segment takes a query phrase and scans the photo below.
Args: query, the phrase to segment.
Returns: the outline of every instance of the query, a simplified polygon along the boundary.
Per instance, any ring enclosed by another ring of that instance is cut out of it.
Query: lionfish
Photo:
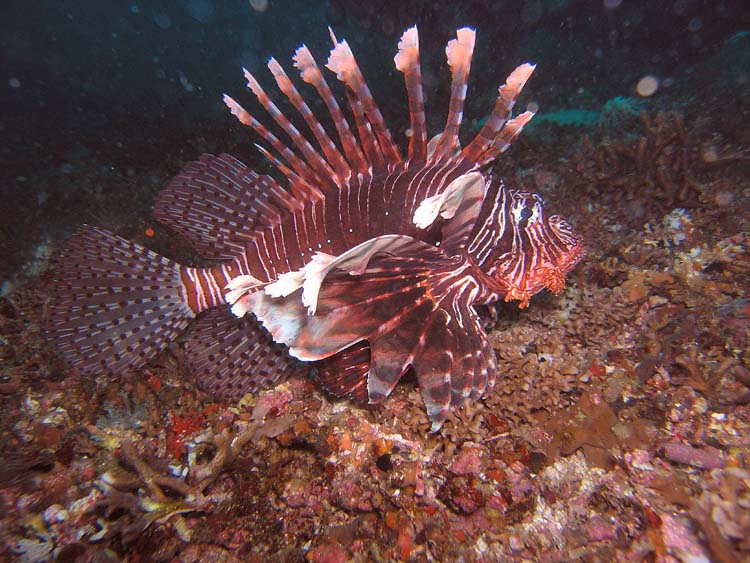
[[[451,74],[451,95],[445,129],[428,143],[419,57],[417,26],[403,32],[394,61],[405,77],[410,119],[408,151],[405,157],[395,143],[346,41],[335,42],[326,65],[343,84],[354,127],[349,123],[307,46],[301,46],[292,58],[302,80],[316,89],[334,124],[339,143],[333,141],[275,58],[267,62],[277,85],[308,126],[317,149],[277,107],[250,72],[244,71],[250,89],[296,149],[265,127],[229,95],[223,98],[231,113],[260,136],[269,147],[256,146],[285,179],[284,186],[271,176],[257,173],[230,155],[206,155],[186,166],[157,199],[154,216],[192,244],[210,266],[186,267],[103,229],[84,225],[72,236],[55,273],[50,331],[64,360],[85,374],[110,373],[142,366],[175,339],[196,319],[183,344],[189,366],[203,387],[219,397],[231,398],[272,385],[302,365],[332,395],[380,403],[409,370],[415,374],[433,430],[440,429],[451,408],[481,397],[494,383],[499,368],[476,306],[517,299],[523,308],[543,287],[557,293],[563,290],[566,275],[585,255],[581,239],[561,216],[548,215],[540,195],[508,188],[488,170],[534,115],[529,110],[511,118],[512,107],[535,67],[529,63],[518,66],[501,87],[491,114],[474,139],[462,148],[458,139],[476,32],[463,27],[445,47]]]

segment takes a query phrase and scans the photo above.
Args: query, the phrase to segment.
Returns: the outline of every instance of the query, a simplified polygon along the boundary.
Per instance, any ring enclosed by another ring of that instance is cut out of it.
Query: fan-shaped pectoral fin
[[[435,247],[412,239],[411,244],[401,244],[396,254],[368,253],[364,269],[353,268],[344,260],[345,271],[334,267],[321,279],[315,315],[309,315],[299,290],[287,296],[272,297],[260,291],[249,297],[253,302],[251,309],[276,340],[289,346],[291,355],[303,361],[316,361],[332,356],[360,341],[369,343],[371,358],[367,381],[368,398],[371,403],[379,402],[389,395],[410,365],[415,370],[434,431],[440,428],[448,414],[451,404],[457,405],[473,394],[475,381],[483,387],[487,376],[487,360],[493,353],[471,304],[476,284],[463,267],[461,259],[448,257]]]

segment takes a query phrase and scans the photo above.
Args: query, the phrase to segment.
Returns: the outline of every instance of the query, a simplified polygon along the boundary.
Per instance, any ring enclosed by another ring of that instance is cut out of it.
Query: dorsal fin
[[[372,129],[371,125],[367,119],[363,108],[360,102],[348,87],[346,91],[347,100],[353,115],[357,129],[368,163],[368,167],[379,169],[383,168],[385,160],[376,136],[372,133]]]
[[[302,201],[307,201],[315,199],[320,199],[324,196],[317,187],[306,182],[305,180],[290,169],[279,159],[262,146],[256,143],[254,145],[259,152],[273,163],[276,168],[289,180],[291,192],[295,197]]]
[[[398,44],[398,52],[394,59],[396,67],[399,71],[403,72],[405,81],[409,104],[411,137],[409,141],[408,158],[410,162],[421,162],[425,160],[427,139],[425,114],[419,54],[419,43],[417,26],[413,26],[404,32]]]
[[[210,259],[231,259],[243,251],[248,237],[258,230],[269,228],[301,206],[300,202],[279,186],[271,177],[257,174],[233,157],[226,154],[216,155],[204,154],[199,160],[188,164],[182,170],[161,193],[155,205],[154,217],[171,228],[191,242],[200,254]]]
[[[352,169],[363,173],[367,171],[367,164],[348,123],[319,68],[308,48],[304,45],[297,49],[293,58],[295,66],[299,69],[301,77],[304,81],[314,86],[327,107],[336,127],[342,147]]]
[[[503,128],[498,134],[485,152],[478,158],[478,166],[485,166],[497,158],[497,156],[506,150],[520,133],[528,122],[532,119],[535,114],[531,111],[527,111],[508,121]]]
[[[289,163],[296,173],[296,177],[301,181],[299,188],[305,185],[314,185],[316,182],[314,172],[308,168],[307,164],[303,161],[288,147],[283,143],[270,131],[262,124],[253,117],[248,111],[232,98],[224,93],[223,100],[232,114],[236,116],[241,123],[252,128],[264,139],[272,146],[275,151]],[[272,160],[275,164],[281,161],[275,156]],[[294,184],[294,179],[287,174],[290,183]]]
[[[268,67],[274,76],[279,87],[303,118],[323,151],[328,162],[335,170],[339,185],[346,181],[351,174],[351,170],[330,138],[307,104],[301,96],[279,63],[273,57],[268,60]]]
[[[315,173],[314,177],[305,178],[308,182],[323,186],[330,185],[334,174],[330,166],[312,146],[309,142],[270,99],[253,75],[248,70],[243,69],[244,75],[247,80],[247,85],[254,93],[264,108],[291,139],[305,160]]]
[[[508,77],[505,84],[501,85],[494,109],[486,123],[470,144],[463,150],[462,155],[463,160],[470,163],[478,162],[481,156],[494,141],[506,123],[507,119],[515,104],[517,98],[535,68],[533,64],[525,63],[517,67]]]
[[[373,130],[380,146],[387,164],[394,166],[402,162],[402,158],[397,148],[367,85],[348,44],[344,39],[338,43],[332,35],[335,45],[331,51],[326,67],[337,74],[337,78],[347,86],[351,93],[352,98],[360,103],[363,111]]]
[[[449,41],[446,47],[447,60],[451,71],[452,80],[451,89],[451,96],[448,115],[445,128],[434,153],[433,160],[439,160],[450,157],[458,141],[458,134],[463,114],[463,107],[466,96],[468,80],[476,35],[475,30],[468,28],[462,28],[456,31],[457,38]]]

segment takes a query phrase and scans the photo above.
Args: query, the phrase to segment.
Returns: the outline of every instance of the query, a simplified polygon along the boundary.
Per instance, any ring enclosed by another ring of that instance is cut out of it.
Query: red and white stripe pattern
[[[445,50],[451,73],[451,97],[445,125],[429,156],[417,29],[413,26],[402,35],[394,62],[404,76],[409,103],[411,135],[406,159],[394,140],[347,42],[335,39],[326,67],[343,83],[353,122],[349,124],[310,51],[302,45],[294,54],[294,66],[319,95],[336,129],[335,139],[327,132],[277,60],[267,62],[277,85],[310,132],[304,135],[283,112],[250,72],[245,71],[247,85],[282,133],[278,137],[229,95],[223,98],[232,113],[266,142],[258,148],[283,177],[280,181],[252,170],[229,155],[206,155],[187,165],[160,196],[153,215],[188,241],[212,267],[183,267],[103,230],[87,228],[73,238],[66,263],[58,269],[57,295],[52,305],[53,327],[63,356],[88,372],[140,366],[169,344],[196,314],[198,318],[184,349],[200,381],[217,395],[228,397],[271,384],[290,372],[294,365],[281,344],[302,360],[319,362],[321,382],[339,395],[367,396],[372,403],[384,399],[407,370],[414,369],[435,430],[443,423],[451,407],[480,396],[496,375],[495,357],[473,306],[497,299],[518,299],[523,307],[542,286],[560,292],[566,274],[584,255],[579,239],[562,218],[546,216],[541,197],[509,190],[485,171],[534,115],[529,111],[510,119],[516,99],[535,67],[521,64],[500,88],[493,112],[477,136],[459,153],[459,138],[476,32],[460,28]],[[378,244],[395,239],[400,244]]]
[[[232,281],[243,275],[248,275],[241,273],[248,271],[244,253],[241,258],[209,268],[181,267],[180,272],[186,303],[195,314],[211,308],[218,307],[227,303],[225,296],[230,289]],[[251,276],[248,276],[257,283],[250,284],[251,287],[259,287],[264,283]]]
[[[507,287],[505,294],[484,296],[490,301],[500,298],[520,301],[520,307],[526,307],[531,297],[544,287],[558,294],[564,287],[565,276],[582,258],[585,252],[580,239],[565,220],[556,215],[548,216],[542,198],[536,194],[508,189],[498,181],[489,191],[475,229],[466,247],[472,258],[484,272],[499,284]]]
[[[275,212],[245,213],[256,227],[222,239],[234,256],[230,270],[184,269],[183,278],[191,306],[200,311],[229,301],[238,315],[252,310],[279,342],[290,344],[293,354],[304,361],[322,361],[323,382],[339,395],[364,389],[356,374],[367,378],[368,399],[375,402],[387,395],[409,365],[417,372],[432,421],[443,421],[450,403],[459,404],[468,396],[479,397],[494,376],[494,360],[471,304],[518,298],[522,307],[541,286],[559,291],[565,274],[580,258],[580,242],[564,221],[544,216],[542,198],[508,189],[483,171],[482,180],[462,185],[459,179],[479,172],[507,148],[534,114],[527,111],[510,120],[515,101],[535,67],[527,63],[516,68],[501,88],[493,112],[477,136],[460,153],[456,151],[475,39],[474,30],[461,28],[445,50],[452,75],[451,98],[445,128],[428,158],[417,28],[413,26],[402,35],[394,62],[404,75],[409,104],[411,134],[407,158],[402,157],[369,90],[347,41],[336,40],[326,65],[345,86],[358,142],[310,51],[304,45],[295,52],[294,63],[303,81],[314,86],[335,124],[340,151],[275,58],[267,63],[280,89],[303,120],[320,149],[319,153],[272,101],[251,73],[244,71],[251,91],[292,143],[285,144],[228,95],[224,98],[232,113],[258,133],[270,146],[260,149],[287,178],[292,196],[274,207]],[[413,240],[422,250],[442,248],[429,268],[401,248],[373,258],[373,265],[347,282],[328,268],[311,289],[315,253],[323,253],[320,264],[349,261],[352,249],[369,247],[371,242],[392,235]],[[379,336],[391,331],[417,333],[433,313],[442,319],[431,328],[435,350],[428,350],[426,334],[410,353]],[[189,217],[193,225],[211,222],[211,217],[197,216],[185,202],[180,217]],[[417,293],[427,286],[440,306],[422,309],[428,301]],[[321,291],[319,309],[300,298],[299,287],[311,302],[314,291]],[[338,302],[348,302],[346,316],[331,318]],[[234,289],[227,297],[227,286],[244,288],[239,279],[252,276],[245,293]],[[228,174],[231,185],[240,185],[244,179]],[[394,284],[398,278],[402,293],[379,283]],[[334,368],[348,373],[348,378],[332,376]],[[456,329],[443,334],[438,328],[454,324]],[[446,191],[451,185],[458,196],[455,202]],[[367,314],[353,315],[353,302]],[[434,368],[436,364],[451,366],[450,372]]]
[[[408,152],[408,159],[409,163],[425,161],[427,144],[426,131],[426,123],[419,57],[419,40],[417,27],[415,26],[405,31],[398,44],[398,53],[394,58],[394,62],[398,70],[404,73],[405,83],[409,102],[410,124],[410,136]]]

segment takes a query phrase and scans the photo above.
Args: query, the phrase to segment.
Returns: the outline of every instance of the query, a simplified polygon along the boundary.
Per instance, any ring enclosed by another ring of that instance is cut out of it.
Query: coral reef
[[[582,148],[573,158],[572,164],[566,176],[569,182],[577,184],[592,197],[623,208],[627,213],[618,221],[628,221],[632,227],[661,215],[674,208],[702,208],[708,199],[722,207],[732,206],[734,189],[726,181],[716,177],[716,167],[750,159],[750,151],[722,142],[720,134],[705,134],[706,122],[693,124],[687,129],[680,114],[660,112],[653,119],[642,111],[643,134],[633,141],[627,137],[616,139],[605,138],[597,147],[585,137]]]
[[[143,370],[116,378],[83,379],[58,364],[43,340],[44,296],[37,287],[24,287],[0,302],[3,377],[0,382],[2,470],[0,474],[0,557],[25,561],[285,561],[289,562],[398,561],[742,561],[750,557],[750,375],[750,223],[748,190],[731,189],[733,214],[708,189],[740,185],[744,161],[735,159],[699,172],[703,190],[691,209],[669,206],[680,194],[665,195],[662,214],[626,222],[628,200],[612,192],[579,208],[574,203],[606,188],[604,177],[595,188],[565,181],[571,163],[561,157],[517,176],[515,181],[568,194],[562,205],[586,228],[590,257],[561,296],[542,295],[525,311],[503,304],[488,312],[492,341],[503,369],[495,387],[477,406],[457,410],[438,434],[432,434],[414,381],[404,381],[381,406],[366,409],[326,397],[312,381],[296,378],[234,404],[214,403],[193,386],[176,346]],[[657,158],[640,173],[635,160],[624,157],[607,190],[624,192],[617,178],[656,178]],[[680,191],[688,179],[683,173],[657,189]],[[632,199],[645,207],[651,194],[632,189]],[[663,116],[660,129],[678,126]]]
[[[581,183],[588,185],[592,195],[595,190],[609,190],[611,196],[632,201],[638,193],[638,201],[646,200],[662,209],[680,206],[695,206],[702,187],[696,177],[697,164],[706,161],[701,157],[700,142],[688,135],[681,114],[660,112],[653,119],[642,111],[643,135],[633,141],[604,139],[597,148],[584,139],[584,150],[574,158],[572,170]],[[644,215],[641,211],[638,218],[642,219]]]

